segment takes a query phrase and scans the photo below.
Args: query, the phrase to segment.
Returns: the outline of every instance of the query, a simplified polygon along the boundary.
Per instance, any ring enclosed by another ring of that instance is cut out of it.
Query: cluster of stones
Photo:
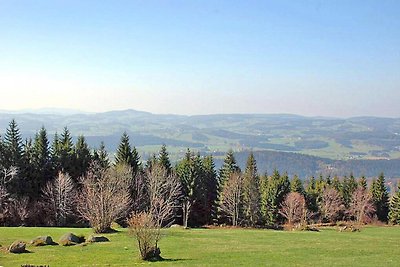
[[[79,244],[88,243],[103,242],[107,242],[110,240],[103,236],[95,236],[91,235],[87,240],[82,236],[78,236],[72,233],[67,233],[60,238],[59,243],[54,242],[51,236],[41,236],[37,237],[30,241],[29,245],[35,246],[58,245],[67,246],[71,246]],[[11,253],[24,253],[28,252],[26,249],[27,242],[17,240],[8,247],[8,251]]]

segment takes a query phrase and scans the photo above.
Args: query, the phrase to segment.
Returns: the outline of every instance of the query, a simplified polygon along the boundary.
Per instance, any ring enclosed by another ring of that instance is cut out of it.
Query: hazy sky
[[[0,0],[0,109],[17,109],[51,107],[80,109],[87,111],[102,111],[129,108],[159,113],[198,114],[221,113],[293,113],[305,115],[346,116],[370,115],[400,117],[400,1],[351,1],[347,0],[317,1],[216,1],[192,0],[170,1],[166,0],[114,1]]]

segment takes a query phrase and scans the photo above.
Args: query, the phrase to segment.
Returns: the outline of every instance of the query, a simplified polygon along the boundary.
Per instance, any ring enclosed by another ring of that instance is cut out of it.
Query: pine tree
[[[199,180],[201,176],[201,167],[196,164],[198,162],[194,155],[188,149],[183,160],[179,162],[177,166],[176,173],[181,182],[182,190],[182,196],[183,200],[182,204],[183,218],[183,226],[187,228],[191,213],[193,207],[192,206],[196,199],[197,195],[197,191],[199,183]]]
[[[291,181],[290,186],[290,190],[291,192],[295,192],[299,193],[303,195],[305,195],[305,192],[304,187],[302,182],[297,175],[294,175],[293,179]]]
[[[22,155],[22,140],[21,136],[20,131],[16,122],[14,119],[12,119],[6,131],[4,139],[4,145],[6,152],[6,167],[8,168],[11,166],[18,167],[18,169],[21,165]]]
[[[50,151],[50,155],[53,168],[53,176],[55,176],[60,170],[61,172],[61,145],[58,133],[56,132],[54,135],[54,136]]]
[[[139,154],[138,153],[135,147],[131,148],[129,137],[126,132],[124,132],[121,138],[120,144],[119,144],[115,158],[115,163],[116,165],[121,164],[126,164],[132,168],[132,172],[134,175],[139,171],[141,167]]]
[[[204,170],[203,177],[204,177],[203,182],[205,199],[204,200],[204,206],[205,210],[204,214],[205,224],[210,224],[217,219],[217,212],[218,190],[218,183],[217,174],[215,168],[215,164],[212,156],[210,155],[203,158],[203,172]]]
[[[247,224],[251,226],[255,226],[259,222],[260,218],[260,203],[259,178],[257,171],[257,166],[256,161],[252,152],[251,152],[247,160],[245,171],[243,177],[243,206],[244,218]]]
[[[95,153],[93,153],[97,156],[94,156],[94,160],[98,162],[102,169],[108,169],[110,166],[110,162],[107,150],[106,150],[104,142],[102,141],[100,144],[99,149],[95,150]]]
[[[387,190],[385,184],[385,180],[384,175],[385,174],[381,173],[378,178],[378,179],[373,181],[371,188],[372,198],[374,202],[375,207],[377,216],[380,221],[385,222],[388,220],[389,199]]]
[[[358,186],[364,190],[367,190],[367,181],[365,177],[366,176],[362,176],[359,180],[358,182]]]
[[[22,147],[22,153],[21,166],[19,170],[18,193],[20,195],[36,197],[40,194],[40,188],[35,186],[36,182],[35,180],[38,176],[37,169],[35,165],[34,150],[32,144],[32,139],[27,139]]]
[[[389,210],[389,222],[392,224],[400,225],[400,185],[399,183],[397,191],[394,193],[390,201]]]
[[[71,177],[75,179],[77,179],[77,177],[72,176],[74,172],[74,164],[75,160],[74,147],[71,135],[67,127],[65,127],[61,135],[61,137],[58,141],[59,157],[59,161],[61,170],[65,173],[71,174]]]
[[[306,195],[306,199],[307,207],[310,211],[315,212],[319,211],[318,210],[318,202],[317,204],[318,193],[316,187],[316,182],[314,177],[313,176],[309,178],[307,186],[305,191]]]
[[[33,197],[38,198],[42,189],[45,185],[53,176],[53,167],[51,159],[49,143],[46,130],[43,126],[36,135],[34,140],[33,147],[33,163],[35,170],[35,174],[32,181],[32,185],[34,193]]]
[[[241,171],[237,163],[232,150],[229,150],[226,155],[222,166],[219,172],[219,182],[220,186],[223,186],[224,183],[227,179],[232,173],[239,172]]]
[[[92,155],[91,155],[89,147],[83,135],[79,135],[81,136],[78,136],[76,144],[74,150],[75,159],[74,162],[75,162],[74,167],[74,173],[70,176],[77,177],[81,177],[86,174],[88,170],[92,160]]]
[[[170,161],[168,152],[167,151],[166,146],[164,143],[161,148],[158,156],[158,160],[160,164],[164,167],[167,172],[168,175],[171,174],[172,169]]]
[[[275,226],[280,221],[279,210],[280,206],[283,201],[285,197],[290,191],[290,183],[287,174],[281,176],[277,170],[274,170],[273,175],[269,177],[267,181],[263,181],[263,193],[261,197],[262,199],[262,206],[263,216],[265,221],[268,226]]]

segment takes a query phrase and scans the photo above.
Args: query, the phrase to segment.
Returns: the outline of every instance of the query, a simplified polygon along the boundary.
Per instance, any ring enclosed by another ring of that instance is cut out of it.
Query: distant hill
[[[268,170],[280,164],[286,165],[286,170],[303,168],[306,175],[332,167],[336,170],[348,170],[353,168],[362,173],[366,174],[382,168],[374,165],[385,166],[387,171],[395,160],[400,158],[400,118],[359,117],[343,119],[339,118],[309,117],[287,114],[224,114],[191,116],[154,114],[135,110],[112,111],[101,113],[86,113],[64,112],[45,109],[34,112],[0,112],[0,134],[4,132],[10,120],[15,117],[24,137],[31,137],[44,125],[51,137],[56,132],[61,132],[66,125],[75,137],[83,133],[92,147],[97,147],[101,140],[105,142],[108,151],[114,152],[124,130],[130,135],[132,143],[138,148],[144,158],[157,151],[162,144],[166,144],[173,160],[182,156],[187,147],[202,153],[221,155],[231,148],[236,152],[239,158],[245,157],[250,149],[257,153]],[[363,160],[369,159],[377,160],[369,163],[367,168]]]

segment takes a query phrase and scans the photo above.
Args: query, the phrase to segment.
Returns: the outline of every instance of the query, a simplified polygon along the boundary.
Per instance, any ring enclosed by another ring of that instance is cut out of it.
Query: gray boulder
[[[111,241],[107,238],[103,236],[95,236],[91,235],[87,240],[87,242],[108,242]]]
[[[67,233],[62,236],[59,241],[59,244],[63,246],[69,246],[78,244],[83,242],[82,241],[81,238],[72,233]]]
[[[9,250],[10,253],[23,253],[27,252],[26,249],[26,243],[22,241],[16,241],[14,242],[10,245],[8,250]]]
[[[56,245],[56,244],[53,240],[51,236],[39,236],[32,240],[31,240],[30,244],[34,246],[39,246],[52,245]]]

